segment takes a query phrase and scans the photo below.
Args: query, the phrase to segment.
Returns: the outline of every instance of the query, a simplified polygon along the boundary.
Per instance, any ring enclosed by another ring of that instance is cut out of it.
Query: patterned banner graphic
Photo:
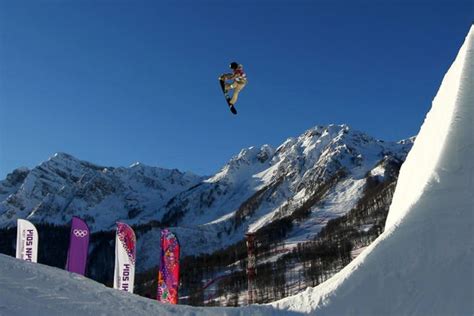
[[[66,266],[66,270],[72,272],[83,275],[85,274],[88,253],[89,239],[90,234],[89,229],[87,225],[83,220],[78,217],[73,217],[71,225],[70,241],[67,260]]]
[[[160,267],[158,277],[158,291],[157,300],[165,303],[178,304],[179,271],[179,266],[180,246],[174,234],[167,229],[166,229],[161,232],[161,250]]]
[[[131,227],[124,223],[117,222],[116,238],[115,245],[115,257],[114,280],[114,288],[117,289],[128,292],[133,293],[136,256],[136,239],[134,231]]]
[[[38,242],[39,238],[38,233],[34,225],[30,222],[26,220],[18,219],[17,222],[17,233],[16,254],[16,258],[27,261],[33,262],[37,262],[38,248]]]

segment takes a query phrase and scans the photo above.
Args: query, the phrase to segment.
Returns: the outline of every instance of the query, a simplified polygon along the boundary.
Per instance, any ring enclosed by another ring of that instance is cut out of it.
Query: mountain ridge
[[[65,153],[58,153],[31,170],[17,169],[0,182],[0,196],[5,197],[0,202],[0,227],[14,227],[16,218],[25,218],[35,222],[67,226],[72,215],[81,216],[86,220],[93,231],[112,231],[117,220],[124,221],[133,226],[149,226],[154,228],[140,233],[137,238],[140,246],[148,248],[159,239],[159,227],[169,227],[180,232],[184,255],[209,253],[241,241],[246,233],[256,231],[274,222],[287,218],[294,222],[288,241],[293,243],[314,238],[329,220],[342,216],[353,208],[361,197],[369,177],[376,177],[382,181],[390,169],[393,161],[402,162],[414,142],[412,138],[396,142],[381,141],[348,126],[331,124],[327,126],[315,126],[297,137],[289,138],[276,148],[266,145],[244,148],[214,175],[203,177],[173,169],[166,169],[135,163],[128,167],[105,167],[81,160]],[[138,269],[147,269],[153,265],[153,255],[146,253],[143,265],[139,264]]]

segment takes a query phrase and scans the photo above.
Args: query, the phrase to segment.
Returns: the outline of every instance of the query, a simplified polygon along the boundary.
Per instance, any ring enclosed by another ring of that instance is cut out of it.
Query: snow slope
[[[387,221],[385,232],[357,258],[331,279],[317,287],[309,289],[303,293],[274,303],[275,307],[295,311],[310,312],[320,315],[474,315],[474,309],[474,151],[474,25],[469,33],[453,64],[444,78],[414,145],[402,167]]]
[[[140,296],[112,289],[94,281],[73,273],[39,264],[32,264],[28,262],[19,260],[0,254],[0,315],[11,316],[38,315],[58,316],[93,315],[132,315],[136,316],[147,315],[158,315],[162,316],[175,315],[187,316],[200,315],[222,316],[255,315],[302,315],[297,312],[289,313],[278,311],[269,306],[263,307],[229,308],[206,308],[183,306],[164,305],[155,300],[144,298]]]

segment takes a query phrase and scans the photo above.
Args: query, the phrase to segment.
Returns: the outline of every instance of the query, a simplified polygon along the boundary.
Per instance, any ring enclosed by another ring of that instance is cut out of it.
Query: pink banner
[[[174,304],[178,303],[179,272],[180,245],[174,234],[166,229],[161,232],[161,250],[160,267],[158,277],[158,291],[157,300],[165,303]]]

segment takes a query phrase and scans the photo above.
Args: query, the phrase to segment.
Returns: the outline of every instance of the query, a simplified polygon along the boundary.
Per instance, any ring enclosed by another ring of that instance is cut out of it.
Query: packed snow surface
[[[79,275],[40,264],[33,264],[0,254],[0,315],[11,316],[38,315],[56,316],[95,315],[131,315],[135,316],[148,315],[158,315],[162,316],[175,315],[189,316],[196,315],[228,316],[261,315],[287,315],[285,311],[279,311],[269,306],[238,308],[205,308],[163,304],[155,300],[144,298],[140,296],[105,287],[104,285]],[[302,315],[297,312],[293,312],[289,315]]]

